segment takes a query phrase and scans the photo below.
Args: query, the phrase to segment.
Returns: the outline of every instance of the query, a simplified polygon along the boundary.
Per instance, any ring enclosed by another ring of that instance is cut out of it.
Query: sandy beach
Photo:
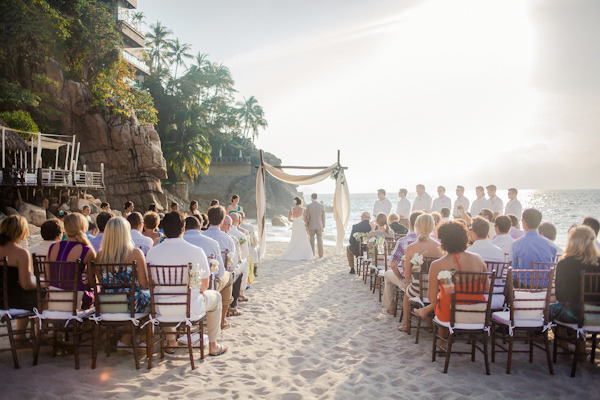
[[[229,318],[234,327],[222,333],[222,342],[230,346],[228,353],[218,358],[208,357],[192,372],[186,352],[181,351],[162,360],[157,358],[152,370],[136,370],[131,356],[123,357],[113,354],[109,359],[99,353],[97,369],[92,370],[89,349],[82,349],[81,370],[74,370],[72,356],[52,358],[48,349],[43,349],[38,367],[31,367],[31,351],[20,350],[21,370],[13,370],[9,352],[0,354],[0,391],[4,399],[30,398],[59,399],[97,398],[112,399],[157,398],[188,399],[329,399],[424,398],[455,399],[467,397],[493,399],[520,398],[568,398],[589,399],[598,398],[591,390],[600,376],[600,369],[587,362],[579,364],[576,378],[569,378],[570,362],[560,357],[553,377],[548,374],[545,357],[541,351],[536,352],[533,364],[528,364],[526,355],[515,356],[511,375],[505,375],[506,355],[499,355],[495,364],[491,364],[491,376],[485,376],[481,354],[473,364],[468,356],[452,355],[449,374],[442,374],[443,361],[431,362],[431,334],[425,333],[417,346],[413,337],[396,331],[397,320],[381,312],[381,305],[359,278],[349,275],[344,256],[334,254],[334,248],[328,247],[324,258],[305,262],[277,261],[275,257],[283,251],[285,244],[270,242],[267,255],[261,265],[256,282],[247,292],[250,301],[240,306],[241,316]]]

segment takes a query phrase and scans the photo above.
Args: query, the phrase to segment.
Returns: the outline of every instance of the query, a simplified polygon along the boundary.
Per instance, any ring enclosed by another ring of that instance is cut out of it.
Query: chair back
[[[215,255],[213,254],[209,254],[211,255],[207,255],[207,259],[210,271],[210,277],[209,284],[209,288],[213,290],[215,289],[215,276],[212,271],[211,263],[212,262],[210,261],[215,259]]]
[[[189,285],[189,277],[192,267],[191,262],[190,264],[171,266],[151,265],[147,265],[151,302],[151,315],[156,318],[157,313],[161,315],[176,315],[190,317],[191,293],[191,289]]]
[[[138,285],[137,276],[137,265],[135,260],[130,263],[119,263],[97,264],[91,261],[89,279],[94,279],[92,284],[94,293],[95,306],[97,314],[118,313],[129,313],[132,319],[135,315],[135,292]]]
[[[2,302],[0,306],[0,309],[5,310],[9,310],[8,287],[8,270],[7,257],[3,257],[0,261],[0,266],[1,270],[0,279],[3,279],[0,283],[0,298]]]
[[[495,272],[494,288],[493,293],[496,296],[500,296],[504,297],[505,291],[506,276],[509,268],[512,262],[499,262],[485,261],[487,267],[489,272]]]
[[[78,290],[79,284],[82,280],[82,274],[84,270],[84,265],[81,259],[74,261],[41,261],[41,256],[34,258],[34,273],[36,277],[38,300],[38,305],[40,310],[70,312],[76,317],[78,308],[80,308],[83,295],[83,291]],[[49,291],[46,296],[42,296],[42,281]]]
[[[600,326],[600,273],[594,272],[595,273],[589,272],[581,271],[580,304],[578,327],[581,328],[585,325],[589,326],[591,325],[596,326]]]
[[[414,270],[415,267],[413,265],[413,273],[416,277],[420,283],[419,288],[419,296],[421,301],[428,297],[428,292],[429,272],[430,266],[432,262],[438,259],[437,257],[423,257],[423,263],[420,267],[420,271],[416,272]]]
[[[450,323],[452,327],[456,323],[465,323],[489,325],[491,314],[491,307],[492,297],[496,275],[495,271],[489,272],[463,272],[459,271],[453,273],[452,278],[454,289],[451,295],[451,316]]]
[[[532,259],[531,265],[531,269],[534,270],[547,270],[554,269],[556,265],[556,262],[541,262],[533,261]]]
[[[506,290],[508,297],[508,303],[510,311],[510,320],[513,327],[515,319],[520,320],[533,320],[538,321],[543,319],[545,324],[548,323],[549,315],[549,306],[552,292],[549,286],[549,282],[552,282],[554,275],[554,269],[546,270],[542,269],[534,270],[514,270],[510,267],[507,274]]]
[[[395,233],[395,240],[396,242],[400,239],[406,236],[405,232],[404,234],[401,234]]]
[[[224,269],[227,271],[229,271],[228,266],[229,266],[229,262],[228,257],[229,250],[225,249],[227,250],[221,251],[221,254],[224,265]]]

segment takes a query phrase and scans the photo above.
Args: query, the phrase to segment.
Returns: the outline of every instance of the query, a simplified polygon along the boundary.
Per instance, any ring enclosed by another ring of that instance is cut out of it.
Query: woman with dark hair
[[[122,214],[123,217],[126,218],[132,213],[134,209],[134,205],[132,201],[126,201],[124,204],[124,210]]]
[[[227,208],[227,214],[231,214],[232,212],[236,212],[243,211],[243,209],[239,204],[239,199],[240,201],[239,195],[235,194],[231,196],[230,201],[231,199],[231,203]]]
[[[308,235],[306,211],[301,205],[303,201],[298,197],[294,197],[294,207],[291,208],[289,212],[288,219],[292,224],[292,234],[289,245],[279,258],[281,260],[308,260],[314,258],[314,253],[309,241]]]
[[[204,231],[208,229],[209,223],[208,217],[206,213],[200,213],[201,221],[201,230]]]
[[[189,209],[187,213],[188,216],[199,216],[200,214],[200,212],[198,210],[198,203],[196,200],[192,200],[190,203]]]

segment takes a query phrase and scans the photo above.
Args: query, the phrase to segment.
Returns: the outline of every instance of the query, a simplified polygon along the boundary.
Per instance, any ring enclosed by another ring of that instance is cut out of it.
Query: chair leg
[[[592,335],[592,345],[590,358],[590,362],[593,364],[595,361],[595,356],[597,344],[597,335],[598,334],[594,333]]]
[[[474,362],[475,362],[475,358],[476,342],[474,335],[470,335],[471,345],[471,361]]]
[[[205,357],[204,337],[204,320],[200,320],[200,343],[201,355],[201,359],[204,359]]]
[[[578,359],[580,354],[580,347],[583,347],[583,351],[585,352],[585,340],[581,341],[576,333],[575,342],[574,340],[575,345],[575,349],[574,350],[572,366],[571,371],[571,377],[575,377]],[[581,342],[583,346],[580,344]]]
[[[41,328],[38,328],[38,323],[35,319],[34,322],[34,329],[36,333],[35,335],[34,348],[33,361],[33,365],[36,366],[38,362],[40,346],[41,346],[42,330]]]
[[[96,368],[97,358],[97,343],[99,335],[99,325],[97,322],[96,325],[93,329],[92,336],[92,364],[91,368],[94,369]]]
[[[138,344],[136,334],[136,328],[133,322],[130,321],[131,334],[131,338],[134,356],[135,361],[136,369],[140,369],[140,364],[138,350]]]
[[[560,339],[561,341],[559,333],[560,329],[561,328],[557,328],[552,332],[554,332],[553,349],[553,363],[557,363],[557,359],[558,343]]]
[[[491,330],[491,360],[493,364],[495,361],[495,345],[496,335],[495,324],[492,323]]]
[[[417,322],[416,331],[415,344],[418,344],[419,338],[420,333],[421,325],[422,318],[419,316],[417,316]]]
[[[534,336],[532,331],[528,331],[527,335],[529,342],[529,363],[533,363],[533,359],[534,343]]]
[[[552,360],[550,347],[549,338],[549,333],[547,330],[544,334],[544,342],[547,359],[550,375],[554,375],[553,365]]]
[[[4,319],[6,324],[10,345],[12,355],[14,366],[15,369],[19,369],[18,356],[17,357],[16,345],[14,337],[14,333],[12,329],[12,320],[7,317],[2,318]]]
[[[73,325],[73,342],[74,350],[75,366],[76,370],[80,370],[79,355],[79,322],[74,320]]]
[[[147,341],[147,356],[148,360],[147,364],[147,368],[149,371],[152,367],[152,365],[154,350],[154,342],[155,338],[154,334],[154,330],[152,326],[150,326],[147,328],[149,331],[149,333],[147,333],[147,338],[149,338]]]
[[[452,346],[454,334],[453,334],[449,332],[448,337],[446,352],[445,364],[444,368],[443,373],[447,373],[448,369]]]
[[[490,368],[488,356],[488,337],[487,332],[483,332],[483,349],[484,361],[486,369],[486,375],[490,375]]]
[[[194,358],[193,353],[193,347],[191,333],[191,328],[190,326],[186,326],[186,332],[188,344],[188,348],[191,366],[191,369],[194,370],[195,368]]]
[[[432,362],[435,362],[436,360],[437,346],[437,325],[435,324],[433,324],[433,337],[432,356]]]
[[[511,335],[509,337],[508,351],[507,366],[506,373],[509,374],[510,374],[511,365],[513,348],[514,337],[515,336]]]
[[[53,332],[53,350],[52,357],[56,357],[57,353],[57,346],[58,336],[58,332],[55,325]]]

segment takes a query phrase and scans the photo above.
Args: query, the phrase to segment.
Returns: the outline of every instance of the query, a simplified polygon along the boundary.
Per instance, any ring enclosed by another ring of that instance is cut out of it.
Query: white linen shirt
[[[427,193],[425,193],[421,196],[417,196],[413,202],[412,211],[425,210],[426,212],[430,212],[432,204],[432,199],[430,195]]]
[[[452,211],[452,203],[450,198],[444,195],[442,198],[438,197],[434,199],[432,204],[431,211],[441,212],[442,207],[443,208],[447,208]]]
[[[409,219],[411,212],[411,205],[409,200],[405,197],[398,201],[396,212],[399,215],[400,219]]]
[[[234,254],[233,259],[232,265],[228,265],[228,270],[232,271],[238,263],[236,249],[235,244],[233,238],[229,234],[225,232],[220,230],[220,227],[216,226],[209,226],[208,230],[203,231],[202,234],[217,241],[222,252],[226,250]],[[222,254],[222,259],[225,264],[226,260],[224,254]]]
[[[506,262],[505,252],[499,247],[495,245],[488,239],[480,239],[482,240],[477,240],[466,250],[472,253],[478,254],[482,257],[484,261],[495,262]]]
[[[219,271],[214,275],[217,277],[222,277],[225,271],[223,264],[221,256],[221,250],[218,242],[211,238],[202,234],[199,229],[189,229],[191,230],[186,230],[183,236],[184,240],[193,245],[201,248],[205,253],[207,257],[212,256],[218,262],[219,266],[218,265]]]
[[[490,206],[491,211],[495,214],[496,213],[498,213],[498,215],[503,215],[504,208],[503,206],[503,202],[496,194],[494,197],[489,199],[488,202]]]
[[[237,227],[237,226],[232,225],[229,232],[230,235],[235,237],[238,241],[242,239],[246,240],[245,241],[242,245],[240,242],[241,257],[242,259],[246,259],[248,257],[249,253],[248,243],[248,239]]]
[[[474,200],[471,206],[471,210],[470,210],[472,218],[473,217],[478,216],[482,209],[487,208],[491,208],[490,203],[489,205],[489,200],[484,197],[482,197]]]
[[[513,239],[508,233],[506,234],[499,234],[495,236],[493,240],[491,240],[492,243],[497,246],[501,248],[504,252],[504,253],[508,255],[508,259],[509,261],[512,257],[512,245],[515,239]]]
[[[153,247],[154,242],[150,237],[144,236],[141,232],[136,229],[131,229],[131,237],[133,241],[136,248],[140,248],[145,255],[148,253],[149,249]]]
[[[379,200],[379,199],[375,201],[373,211],[373,217],[376,218],[379,213],[384,213],[386,216],[390,214],[392,208],[392,204],[390,200],[387,198],[382,199],[384,200]]]
[[[461,211],[457,208],[461,205],[466,213],[469,209],[470,202],[469,199],[464,196],[460,196],[455,200],[454,207],[452,213],[455,219],[456,218],[460,218],[461,216]]]
[[[519,220],[521,220],[523,208],[519,200],[517,199],[513,199],[515,200],[509,200],[506,205],[504,215],[514,214]]]

